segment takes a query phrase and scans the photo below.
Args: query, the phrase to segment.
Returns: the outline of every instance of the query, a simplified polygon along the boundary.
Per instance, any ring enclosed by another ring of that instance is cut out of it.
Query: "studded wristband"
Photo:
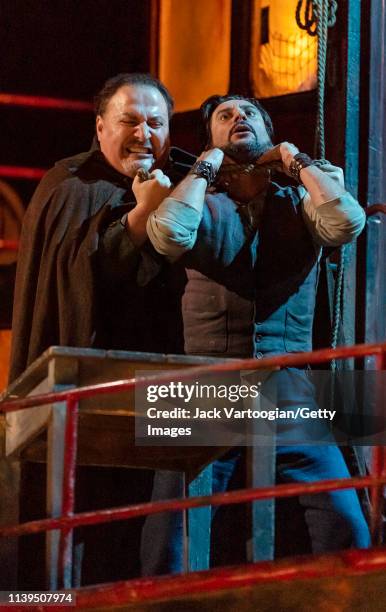
[[[216,176],[216,173],[211,163],[204,160],[200,160],[195,162],[192,167],[189,173],[190,174],[203,178],[207,181],[208,187],[213,183]]]
[[[302,153],[297,153],[293,158],[289,166],[289,171],[291,175],[297,182],[302,183],[300,178],[300,174],[301,170],[315,164],[315,161],[306,154]]]

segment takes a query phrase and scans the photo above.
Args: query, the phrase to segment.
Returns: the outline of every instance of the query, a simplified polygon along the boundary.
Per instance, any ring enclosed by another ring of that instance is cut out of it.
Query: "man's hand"
[[[149,180],[143,180],[137,175],[133,181],[132,188],[137,204],[127,215],[126,220],[126,227],[132,241],[135,246],[140,246],[147,240],[146,224],[149,216],[171,192],[172,186],[169,178],[159,169],[155,169],[149,176]]]
[[[217,148],[212,148],[201,153],[201,154],[197,159],[197,161],[205,161],[211,163],[213,167],[215,174],[219,171],[224,157],[224,153],[221,149]]]
[[[307,192],[303,198],[303,202],[306,207],[309,203],[314,209],[329,201],[341,197],[345,192],[342,170],[327,163],[320,168],[315,165],[306,166],[300,172],[300,179]],[[258,159],[257,164],[275,167],[275,164],[280,163],[282,171],[290,177],[289,167],[294,157],[299,151],[295,145],[287,142],[283,142],[266,152]]]
[[[141,182],[140,178],[137,176],[133,179],[132,190],[137,202],[136,208],[144,212],[150,213],[157,209],[161,202],[170,194],[172,187],[169,177],[163,173],[161,169],[156,169],[150,173],[150,179]]]
[[[197,159],[198,162],[205,162],[211,165],[213,170],[208,177],[205,171],[203,175],[190,172],[184,178],[164,201],[157,210],[150,214],[147,224],[147,230],[150,241],[158,252],[168,257],[170,261],[174,261],[193,248],[197,237],[197,232],[202,216],[206,193],[208,188],[208,183],[217,173],[222,163],[224,156],[223,151],[217,148],[204,151]]]
[[[188,173],[184,179],[178,184],[172,192],[171,196],[175,199],[185,203],[202,212],[202,211],[206,190],[208,186],[205,178]],[[214,173],[216,175],[222,163],[224,156],[223,150],[217,148],[204,151],[197,159],[197,161],[205,161],[212,164]]]
[[[289,169],[290,164],[295,154],[299,153],[299,149],[294,145],[288,142],[282,142],[266,152],[257,160],[257,165],[271,166],[274,168],[279,169],[289,176],[291,176]]]

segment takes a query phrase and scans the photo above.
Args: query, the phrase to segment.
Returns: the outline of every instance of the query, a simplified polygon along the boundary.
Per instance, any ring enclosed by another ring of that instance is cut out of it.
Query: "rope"
[[[315,149],[317,157],[325,158],[325,90],[327,55],[327,46],[329,22],[335,23],[336,18],[334,13],[334,19],[329,18],[329,7],[333,6],[327,0],[320,0],[313,3],[315,10],[317,22],[318,52],[317,90],[318,94],[317,105],[317,119],[315,139]],[[332,319],[331,342],[332,349],[337,347],[342,315],[343,288],[345,249],[343,245],[339,250],[339,257],[334,289],[334,293]],[[335,358],[331,363],[331,369],[334,373],[338,367]]]
[[[326,75],[327,51],[328,27],[333,27],[336,22],[336,16],[337,4],[336,0],[299,0],[297,5],[295,14],[296,22],[299,28],[306,31],[309,35],[318,37],[317,68],[317,115],[315,141],[315,157],[325,159],[325,132],[324,115],[325,83]]]
[[[341,315],[343,292],[344,266],[345,262],[345,249],[343,244],[339,251],[339,258],[335,283],[334,290],[332,321],[331,343],[331,347],[335,349],[337,347],[341,320]],[[331,370],[336,372],[337,366],[336,361],[334,358],[331,362]]]
[[[315,135],[314,156],[325,160],[325,86],[326,76],[327,54],[328,28],[334,26],[336,22],[337,0],[298,0],[295,14],[297,25],[311,36],[317,36],[318,40],[317,63],[317,114]],[[335,283],[333,304],[331,342],[332,348],[336,348],[338,341],[342,311],[343,287],[345,252],[346,247],[342,246],[339,251],[339,259]],[[331,363],[331,370],[336,371],[336,362],[334,359]]]
[[[326,66],[327,60],[327,20],[328,0],[319,0],[318,4],[316,29],[318,38],[317,65],[317,116],[315,140],[315,156],[324,159],[325,157],[325,124],[324,117],[325,111],[324,107],[325,91]]]
[[[296,15],[295,15],[297,24],[300,29],[306,30],[309,35],[314,36],[317,34],[316,29],[316,25],[319,13],[319,6],[326,0],[299,0],[296,9]],[[333,27],[336,22],[337,0],[327,0],[328,4],[328,27]],[[304,1],[304,16],[302,21],[301,12],[303,3]]]

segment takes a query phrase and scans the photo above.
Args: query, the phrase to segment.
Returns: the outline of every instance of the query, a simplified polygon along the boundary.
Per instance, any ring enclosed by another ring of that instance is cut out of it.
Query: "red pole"
[[[15,240],[10,240],[0,239],[0,250],[4,250],[17,251],[19,246],[19,241]]]
[[[370,524],[373,545],[381,545],[383,537],[383,512],[384,498],[383,493],[384,489],[384,485],[378,484],[374,484],[371,488],[371,500],[372,504],[371,513],[371,526]],[[375,355],[375,364],[377,372],[376,385],[376,415],[382,414],[384,408],[382,404],[382,380],[380,380],[380,372],[385,369],[385,352]],[[376,478],[381,478],[386,472],[386,450],[384,446],[377,446],[373,448],[372,461],[372,475]]]
[[[372,476],[329,480],[315,482],[282,484],[254,489],[244,489],[222,493],[218,493],[208,496],[186,498],[144,503],[135,505],[80,513],[72,516],[35,520],[27,523],[4,526],[0,526],[0,537],[10,537],[31,534],[54,529],[70,529],[82,525],[92,525],[119,520],[124,520],[169,511],[177,511],[212,505],[217,506],[225,504],[232,504],[245,503],[256,500],[274,498],[281,498],[353,488],[357,489],[370,487],[374,484],[381,485],[386,484],[386,475],[381,482],[377,480]]]
[[[179,575],[150,577],[122,582],[84,587],[76,592],[78,608],[84,610],[93,609],[104,610],[121,607],[127,610],[144,609],[183,610],[183,604],[178,605],[178,597],[194,598],[201,595],[209,598],[212,593],[272,583],[278,590],[284,581],[304,581],[327,578],[339,578],[353,576],[359,577],[368,574],[384,571],[386,567],[386,549],[376,549],[374,550],[352,550],[330,555],[290,558],[239,566],[214,568],[209,571],[194,572],[188,575]],[[345,602],[345,595],[348,601],[352,595],[346,582],[342,583],[346,586],[341,587],[343,603],[338,609],[350,609],[350,604]],[[327,603],[323,609],[337,610],[338,608]],[[200,603],[193,604],[188,609],[200,609]],[[313,609],[311,601],[301,609]],[[222,609],[213,603],[212,609]],[[373,609],[371,600],[367,609]],[[356,601],[351,599],[352,605]],[[210,607],[204,605],[206,610]]]
[[[262,370],[286,367],[295,367],[307,363],[312,364],[330,361],[334,358],[339,359],[353,357],[357,358],[369,355],[379,355],[386,350],[386,343],[359,345],[348,347],[340,347],[336,349],[322,349],[314,352],[282,355],[260,359],[245,359],[203,366],[196,366],[181,370],[170,370],[166,373],[131,379],[111,382],[82,387],[75,390],[71,390],[70,394],[78,399],[132,389],[136,386],[172,381],[175,377],[182,380],[190,380],[207,373],[224,372],[229,372],[240,369],[255,369]],[[62,391],[16,399],[8,399],[0,402],[0,413],[8,412],[59,401],[65,401],[70,392]]]
[[[0,165],[0,177],[21,179],[36,180],[40,180],[44,176],[47,171],[46,169],[29,167],[14,166]]]
[[[32,107],[42,109],[51,109],[77,111],[93,111],[93,104],[87,101],[49,97],[45,96],[36,96],[19,94],[5,93],[0,93],[0,105]]]

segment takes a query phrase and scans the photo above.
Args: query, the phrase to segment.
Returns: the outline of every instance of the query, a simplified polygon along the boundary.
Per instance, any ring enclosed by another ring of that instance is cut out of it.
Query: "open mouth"
[[[137,156],[152,156],[152,149],[149,147],[145,147],[137,145],[133,145],[135,146],[128,147],[125,151],[129,154],[133,154]]]
[[[248,125],[244,124],[239,124],[231,131],[231,135],[230,138],[234,138],[236,140],[240,140],[245,138],[249,138],[251,135],[255,137],[256,137],[255,132]]]
[[[244,134],[253,133],[252,129],[247,125],[239,124],[232,130],[232,135],[235,134]]]

